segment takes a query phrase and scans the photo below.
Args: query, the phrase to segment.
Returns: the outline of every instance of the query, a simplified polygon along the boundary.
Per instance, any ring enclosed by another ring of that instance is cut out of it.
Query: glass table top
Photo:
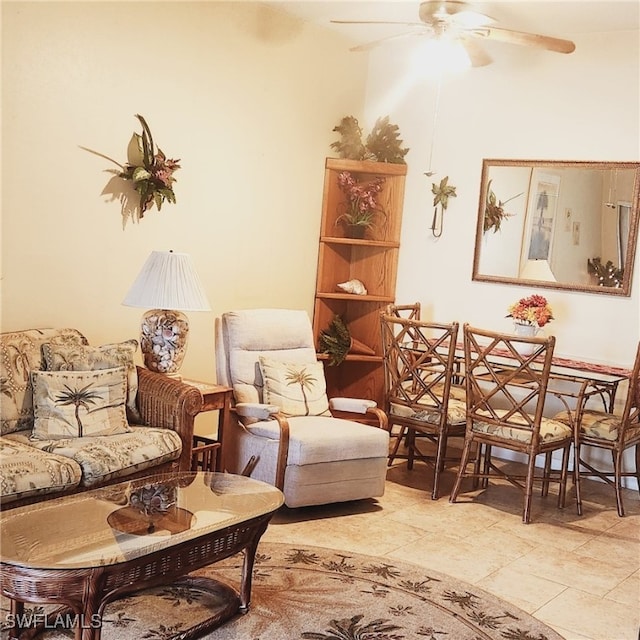
[[[71,569],[116,564],[176,545],[275,511],[283,504],[283,494],[270,484],[233,474],[201,472],[182,472],[151,476],[85,492],[4,511],[0,515],[0,559],[4,563],[32,568]]]

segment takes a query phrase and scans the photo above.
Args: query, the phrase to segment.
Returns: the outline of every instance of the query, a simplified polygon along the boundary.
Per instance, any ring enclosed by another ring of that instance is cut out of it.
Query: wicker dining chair
[[[543,417],[555,341],[554,336],[527,338],[475,328],[465,324],[463,328],[465,357],[464,372],[466,388],[466,434],[460,466],[449,502],[456,502],[464,478],[482,479],[482,487],[487,488],[489,479],[499,478],[507,481],[524,491],[523,522],[529,523],[534,482],[542,481],[542,496],[547,495],[550,481],[559,483],[558,507],[563,508],[565,502],[568,460],[572,439],[572,430],[562,422]],[[492,447],[498,447],[521,453],[526,456],[527,467],[525,475],[512,473],[497,465],[492,459]],[[563,450],[560,470],[552,470],[551,457],[555,450]],[[536,459],[539,454],[545,454],[542,475],[536,475]],[[470,455],[475,446],[484,454],[477,455],[469,471]]]
[[[557,414],[554,418],[574,427],[574,479],[576,490],[577,512],[582,516],[581,478],[591,477],[599,479],[614,487],[618,514],[621,518],[625,515],[622,492],[622,477],[635,477],[640,492],[640,342],[636,350],[635,361],[629,379],[625,403],[621,414],[586,407],[590,401],[601,400],[602,394],[596,382],[586,382],[581,388],[574,412],[564,411]],[[587,447],[609,451],[612,458],[612,469],[606,470],[595,468],[596,461],[588,456]],[[635,447],[635,471],[623,471],[623,457],[626,450]]]
[[[389,424],[401,426],[400,435],[390,456],[390,462],[396,457],[401,438],[406,435],[408,469],[412,469],[415,458],[433,465],[434,471],[431,497],[435,500],[439,497],[440,476],[445,467],[448,439],[455,436],[462,437],[465,431],[465,409],[463,388],[454,386],[455,364],[455,348],[459,326],[457,322],[447,324],[421,321],[389,314],[381,314],[381,327],[385,381],[385,394]],[[435,455],[429,455],[418,446],[417,435],[435,445]]]
[[[419,301],[411,304],[398,305],[390,303],[380,315],[388,315],[399,318],[405,318],[411,320],[420,320],[421,314],[421,305]],[[388,459],[388,466],[392,466],[396,458],[407,458],[407,455],[399,453],[399,448],[403,441],[406,441],[407,433],[407,427],[403,424],[390,425],[389,431],[390,438],[393,443]],[[385,405],[384,410],[389,413],[388,399],[385,399]]]

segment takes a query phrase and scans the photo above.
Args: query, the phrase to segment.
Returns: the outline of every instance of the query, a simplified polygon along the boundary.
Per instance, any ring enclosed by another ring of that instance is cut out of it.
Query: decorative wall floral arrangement
[[[499,200],[491,189],[491,184],[492,180],[489,180],[487,186],[487,193],[485,211],[483,223],[483,234],[493,228],[494,234],[500,229],[502,222],[513,215],[504,211],[504,206],[510,201],[522,195],[522,193],[512,197],[503,202]]]
[[[122,164],[105,155],[84,147],[80,147],[108,160],[118,166],[119,170],[107,168],[107,172],[115,174],[116,179],[127,181],[138,194],[138,201],[134,207],[129,206],[127,194],[113,184],[113,178],[103,191],[103,194],[118,195],[121,202],[124,221],[131,215],[137,221],[141,220],[146,212],[155,205],[159,212],[164,201],[172,203],[177,202],[173,187],[176,180],[173,175],[176,170],[180,168],[179,159],[172,159],[167,157],[160,148],[155,145],[149,126],[143,116],[136,113],[135,117],[141,122],[143,134],[133,133],[127,148],[127,162]]]
[[[389,123],[389,116],[378,118],[365,143],[362,140],[362,130],[356,118],[352,116],[345,116],[333,130],[341,134],[341,139],[331,144],[331,148],[338,152],[339,157],[348,159],[374,161],[401,164],[405,164],[404,156],[408,153],[409,148],[402,148],[402,141],[399,137],[399,126]]]
[[[445,176],[438,184],[432,182],[432,192],[434,196],[433,204],[434,206],[434,213],[431,228],[434,237],[441,237],[443,229],[443,213],[448,208],[448,198],[457,197],[456,191],[456,187],[448,184],[449,177]],[[440,205],[440,211],[437,210]]]

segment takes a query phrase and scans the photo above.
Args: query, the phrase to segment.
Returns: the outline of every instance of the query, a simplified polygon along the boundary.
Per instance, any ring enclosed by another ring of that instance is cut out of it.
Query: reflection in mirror
[[[484,159],[483,163],[473,270],[473,280],[543,287],[628,296],[630,292],[640,212],[640,163]]]

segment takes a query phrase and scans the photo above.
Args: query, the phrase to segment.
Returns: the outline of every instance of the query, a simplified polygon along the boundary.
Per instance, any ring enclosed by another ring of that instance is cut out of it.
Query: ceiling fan
[[[543,35],[524,32],[494,26],[495,20],[484,14],[474,11],[467,3],[460,0],[427,0],[419,4],[419,18],[421,22],[391,21],[377,21],[331,20],[337,24],[376,24],[401,25],[410,28],[403,33],[390,36],[350,48],[354,51],[366,51],[393,40],[415,37],[425,37],[439,39],[449,38],[459,41],[465,48],[473,66],[485,66],[493,61],[479,43],[484,39],[534,47],[560,53],[568,54],[575,50],[575,45],[572,41]]]

